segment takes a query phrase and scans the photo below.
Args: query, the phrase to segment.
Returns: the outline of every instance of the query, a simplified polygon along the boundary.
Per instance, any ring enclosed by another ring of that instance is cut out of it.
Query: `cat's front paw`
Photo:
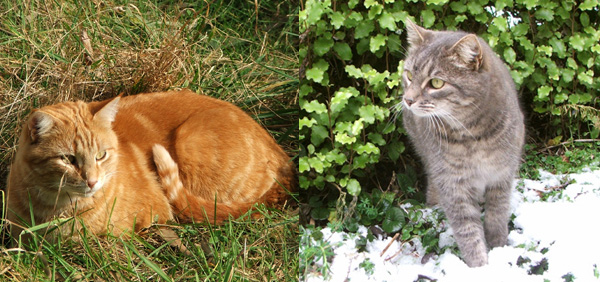
[[[465,256],[464,255],[464,260],[467,265],[472,268],[476,267],[480,267],[486,265],[488,262],[488,257],[487,252],[481,252],[479,253],[470,254]]]

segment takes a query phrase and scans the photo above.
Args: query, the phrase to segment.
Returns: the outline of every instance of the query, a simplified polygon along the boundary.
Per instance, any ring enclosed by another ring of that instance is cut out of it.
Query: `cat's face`
[[[109,103],[95,113],[91,112],[87,105],[81,102],[75,103],[69,103],[43,108],[31,114],[27,123],[24,128],[24,132],[21,138],[25,138],[27,144],[21,144],[28,147],[25,153],[25,159],[31,171],[31,177],[38,186],[38,194],[50,196],[90,197],[100,190],[116,171],[118,156],[118,140],[111,126],[115,113],[118,100],[114,103]],[[47,199],[51,202],[56,199]]]
[[[482,49],[476,36],[457,32],[437,32],[424,29],[407,24],[410,46],[408,55],[405,61],[402,79],[404,91],[402,103],[403,108],[418,116],[424,117],[431,116],[455,118],[466,110],[474,105],[476,100],[481,98],[479,94],[477,75],[482,63]]]

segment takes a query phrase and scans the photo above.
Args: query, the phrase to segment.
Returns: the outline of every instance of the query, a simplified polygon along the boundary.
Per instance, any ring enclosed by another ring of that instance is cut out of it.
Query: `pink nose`
[[[88,179],[87,181],[87,185],[90,189],[94,189],[93,188],[98,181],[96,180],[98,179]]]
[[[410,107],[414,102],[414,100],[409,98],[404,98],[404,100],[408,107]]]

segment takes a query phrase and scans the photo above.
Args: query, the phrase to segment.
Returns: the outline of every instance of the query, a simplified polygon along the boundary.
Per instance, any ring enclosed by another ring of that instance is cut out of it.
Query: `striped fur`
[[[506,66],[483,40],[472,34],[460,32],[426,30],[409,22],[407,26],[408,39],[411,44],[404,65],[403,81],[404,91],[402,103],[404,126],[418,154],[424,162],[428,179],[427,200],[430,205],[439,204],[448,218],[465,262],[472,267],[487,264],[487,247],[503,246],[507,242],[511,185],[519,166],[525,133],[523,118],[514,84]],[[485,222],[481,223],[481,201],[485,201]]]
[[[45,107],[33,112],[23,126],[18,149],[9,174],[7,219],[13,223],[12,235],[16,238],[24,228],[33,224],[39,224],[57,217],[74,216],[83,220],[90,232],[97,234],[109,232],[116,234],[129,230],[139,231],[155,222],[161,223],[174,219],[185,222],[210,220],[219,223],[231,217],[239,217],[258,202],[277,207],[283,205],[297,186],[295,167],[287,155],[266,131],[242,110],[229,103],[184,90],[170,92],[143,94],[90,103],[68,102]],[[61,232],[66,233],[72,229],[66,226]],[[81,227],[75,220],[77,230]],[[34,214],[30,215],[30,204]]]

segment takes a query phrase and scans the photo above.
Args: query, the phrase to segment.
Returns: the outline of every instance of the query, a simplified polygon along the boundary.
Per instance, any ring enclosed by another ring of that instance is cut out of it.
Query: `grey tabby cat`
[[[509,206],[512,183],[520,163],[525,132],[523,118],[514,84],[507,68],[486,43],[475,35],[461,32],[427,30],[408,21],[407,30],[410,47],[404,65],[403,80],[404,92],[402,105],[404,126],[417,152],[424,162],[428,179],[427,202],[431,205],[439,204],[448,218],[464,260],[471,268],[487,264],[487,248],[507,245]],[[485,201],[485,219],[482,225],[481,218],[482,210],[480,204]]]

